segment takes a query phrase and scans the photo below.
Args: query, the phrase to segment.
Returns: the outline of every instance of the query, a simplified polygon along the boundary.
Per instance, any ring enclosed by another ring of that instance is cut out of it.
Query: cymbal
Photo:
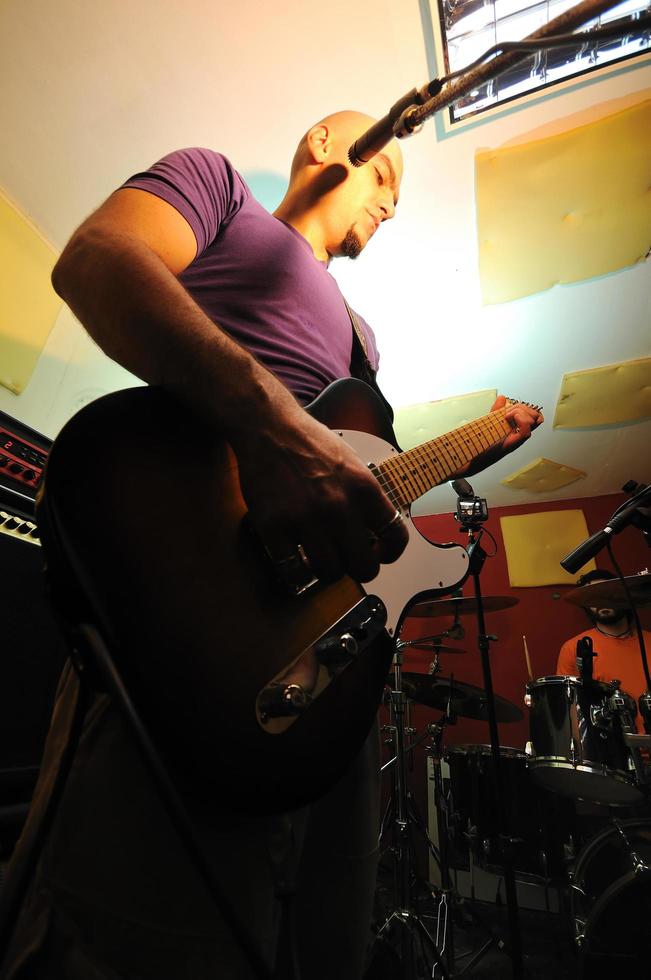
[[[594,582],[566,593],[564,597],[566,601],[584,607],[592,607],[607,606],[616,609],[622,609],[629,608],[629,602],[619,579]],[[634,603],[641,605],[651,605],[651,574],[625,576],[624,580]]]
[[[410,640],[400,641],[400,647],[439,653],[452,653],[459,654],[466,653],[468,650],[457,647],[448,645],[437,642],[438,636],[428,636]]]
[[[477,720],[487,720],[488,716],[486,691],[478,687],[446,678],[411,672],[403,672],[402,677],[404,691],[408,697],[417,702],[441,710],[446,710],[449,698],[451,712],[459,716]],[[523,712],[517,705],[497,695],[494,695],[496,721],[504,723],[516,722],[523,717]]]
[[[467,615],[477,611],[477,600],[472,597],[453,597],[444,599],[420,602],[409,609],[408,617],[434,617],[454,615]],[[488,596],[481,598],[484,612],[498,611],[513,606],[519,602],[518,598],[511,596]]]

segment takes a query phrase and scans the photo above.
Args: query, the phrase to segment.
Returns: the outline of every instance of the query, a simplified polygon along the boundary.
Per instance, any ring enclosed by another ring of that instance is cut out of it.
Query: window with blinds
[[[451,124],[473,115],[575,76],[591,72],[604,66],[639,56],[651,51],[651,32],[648,26],[636,25],[640,15],[651,12],[651,3],[640,0],[627,0],[580,28],[575,46],[539,51],[508,70],[505,74],[478,87],[449,109]],[[577,0],[546,0],[542,2],[531,2],[527,0],[437,0],[441,45],[446,74],[462,69],[499,42],[521,40],[575,4]],[[581,36],[587,29],[621,23],[623,37],[586,41]]]

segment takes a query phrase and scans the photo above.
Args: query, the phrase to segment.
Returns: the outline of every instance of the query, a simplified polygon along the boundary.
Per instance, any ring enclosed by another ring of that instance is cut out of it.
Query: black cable
[[[579,47],[596,41],[630,33],[624,30],[621,23],[616,23],[611,25],[581,34],[567,34],[557,35],[532,41],[525,40],[509,42],[503,42],[492,47],[470,64],[430,83],[436,90],[430,94],[436,94],[446,84],[455,78],[465,74],[496,56],[500,54],[517,51],[530,51],[534,53],[541,50],[565,47]],[[637,31],[641,27],[651,29],[651,15],[646,15],[630,23],[635,25]]]
[[[643,669],[645,676],[648,691],[651,691],[651,681],[642,629],[637,610],[620,567],[615,558],[610,539],[607,544],[607,549],[612,563],[618,575],[633,615],[640,648]]]
[[[483,530],[485,534],[487,534],[492,541],[494,545],[494,551],[491,553],[487,553],[486,556],[487,558],[491,558],[496,556],[499,550],[497,542],[495,538],[486,526]]]

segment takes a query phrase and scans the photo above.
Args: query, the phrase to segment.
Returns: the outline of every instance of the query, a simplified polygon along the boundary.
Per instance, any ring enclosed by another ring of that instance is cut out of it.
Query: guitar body
[[[56,595],[71,568],[85,598],[63,596],[64,615],[71,621],[95,620],[105,636],[137,708],[184,791],[230,806],[270,812],[297,807],[326,792],[361,746],[373,722],[391,660],[392,642],[384,630],[282,734],[270,734],[259,721],[255,707],[259,692],[366,596],[363,588],[349,578],[293,596],[276,586],[257,538],[248,530],[235,459],[228,445],[159,389],[148,387],[113,393],[85,407],[62,431],[51,451],[38,517]],[[410,544],[399,562],[386,567],[366,591],[380,596],[387,608],[387,628],[398,628],[403,607],[416,593],[449,591],[467,576],[467,555],[460,546],[431,546],[410,526]],[[312,413],[353,443],[366,461],[397,451],[391,426],[375,393],[361,382],[345,381],[334,384],[311,407]]]

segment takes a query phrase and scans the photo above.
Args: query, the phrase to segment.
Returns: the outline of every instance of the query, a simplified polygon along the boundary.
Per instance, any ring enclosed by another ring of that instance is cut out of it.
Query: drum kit
[[[406,980],[418,976],[414,962],[414,934],[431,977],[453,977],[455,962],[450,914],[457,900],[450,869],[463,861],[503,877],[506,887],[510,872],[547,888],[551,882],[559,891],[583,957],[604,954],[625,957],[646,956],[651,907],[651,768],[647,763],[651,736],[636,733],[637,702],[614,682],[592,680],[592,649],[585,648],[579,676],[544,676],[528,682],[523,700],[529,713],[530,738],[523,750],[498,745],[492,731],[491,744],[443,746],[444,729],[459,717],[505,723],[520,721],[525,714],[519,706],[492,693],[491,678],[483,689],[442,674],[440,659],[465,651],[447,641],[462,637],[458,616],[507,609],[518,601],[514,596],[476,596],[422,601],[408,610],[409,618],[454,616],[454,626],[444,632],[407,640],[397,639],[391,687],[387,700],[391,715],[385,729],[393,756],[382,769],[393,769],[394,781],[382,828],[384,841],[390,837],[395,871],[395,907],[379,930],[386,935],[396,920],[405,926],[401,954]],[[409,826],[421,833],[440,869],[441,889],[437,891],[437,935],[432,935],[410,898],[415,876]],[[410,795],[405,758],[427,739],[426,751],[432,760],[435,807],[439,830],[437,843],[432,841]],[[573,589],[565,598],[585,608],[605,603],[617,609],[630,604],[618,579]],[[444,713],[419,737],[411,724],[412,703]],[[651,574],[626,578],[637,605],[651,605]],[[406,650],[430,653],[429,673],[403,671]],[[518,976],[519,928],[511,916],[510,941],[514,976]],[[582,808],[593,815],[581,823]]]

